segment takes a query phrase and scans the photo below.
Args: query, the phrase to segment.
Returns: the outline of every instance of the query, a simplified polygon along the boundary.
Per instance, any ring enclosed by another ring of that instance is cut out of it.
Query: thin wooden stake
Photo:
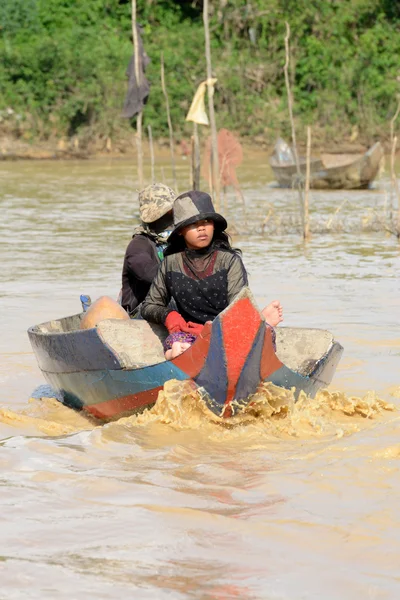
[[[214,89],[211,82],[212,76],[212,69],[210,43],[209,22],[209,9],[208,0],[204,0],[203,5],[203,19],[205,35],[205,51],[207,66],[207,79],[208,99],[209,115],[211,131],[211,137],[212,173],[211,182],[212,180],[213,193],[217,211],[220,211],[220,176],[218,150],[217,133],[213,99]]]
[[[198,131],[198,125],[194,121],[193,125],[192,148],[192,190],[200,190],[200,151]]]
[[[303,233],[304,231],[304,213],[303,190],[302,178],[296,143],[296,134],[293,116],[292,99],[289,77],[289,71],[290,55],[289,50],[290,28],[289,23],[285,21],[286,25],[285,50],[286,58],[284,68],[285,81],[287,93],[289,114],[290,118],[292,134],[292,142],[297,174],[297,184],[299,196],[300,211]]]
[[[307,130],[307,141],[306,164],[306,178],[305,183],[304,206],[304,239],[307,240],[310,238],[309,219],[309,200],[310,178],[310,167],[311,145],[311,129],[308,125]]]
[[[400,99],[395,113],[393,117],[390,122],[390,134],[391,144],[392,144],[394,136],[394,124],[396,120],[399,115],[400,111]]]
[[[155,170],[154,151],[152,133],[152,129],[150,125],[148,125],[149,146],[150,148],[151,169],[151,181],[153,185],[155,182]]]
[[[227,191],[227,187],[225,186],[223,186],[223,199],[224,213],[226,217],[227,219],[228,217],[228,202]]]
[[[397,118],[400,112],[400,99],[398,105],[394,115],[390,122],[390,133],[391,155],[391,179],[390,198],[390,202],[389,221],[391,221],[393,217],[393,197],[395,192],[399,201],[398,187],[397,180],[394,167],[394,156],[396,149],[396,145],[394,142],[394,125]],[[399,224],[399,230],[400,228],[400,222]]]
[[[170,113],[169,102],[168,95],[165,83],[164,60],[163,53],[161,53],[161,81],[163,93],[165,98],[167,117],[169,132],[170,149],[173,183],[174,190],[178,193],[177,183],[176,176],[175,159],[174,152],[174,139],[172,123]]]
[[[213,184],[212,164],[212,152],[210,152],[209,159],[208,179],[209,191],[211,196],[213,196],[214,191]],[[207,159],[207,155],[205,158]]]
[[[395,192],[397,199],[398,206],[397,219],[397,226],[395,227],[396,231],[397,237],[400,238],[400,191],[395,169],[395,156],[397,144],[397,136],[394,136],[391,151],[391,184],[392,188]]]
[[[137,30],[136,19],[137,8],[136,5],[136,0],[132,0],[132,29],[134,49],[135,67],[135,74],[138,87],[140,89],[141,80],[139,46]],[[144,184],[143,171],[142,133],[142,112],[139,112],[137,116],[137,127],[136,140],[138,164],[138,176],[140,189],[142,189]]]

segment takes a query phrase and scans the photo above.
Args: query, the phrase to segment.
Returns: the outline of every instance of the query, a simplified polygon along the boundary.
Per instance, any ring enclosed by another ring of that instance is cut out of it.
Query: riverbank
[[[0,160],[4,161],[23,160],[78,160],[111,158],[115,159],[122,158],[136,158],[137,152],[134,131],[132,134],[122,139],[112,140],[110,138],[100,139],[88,143],[75,137],[69,139],[63,138],[32,142],[0,134]],[[322,143],[317,141],[313,146],[313,153],[318,154],[326,152],[336,154],[358,154],[366,151],[368,146],[359,142],[344,140],[340,143],[334,142],[330,144],[326,142]],[[256,139],[240,139],[246,157],[271,155],[274,147],[260,137]],[[154,141],[154,154],[156,158],[166,158],[170,157],[169,141],[165,138],[160,138]],[[183,139],[175,144],[176,157],[190,156],[190,139]],[[146,139],[143,144],[143,155],[150,160],[150,148]],[[305,154],[305,147],[300,142],[298,151]],[[385,153],[390,151],[387,146]]]

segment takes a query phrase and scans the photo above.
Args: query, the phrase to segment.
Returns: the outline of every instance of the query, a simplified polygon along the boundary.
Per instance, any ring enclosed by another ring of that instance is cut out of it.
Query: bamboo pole
[[[390,122],[390,134],[391,144],[392,144],[394,136],[394,124],[396,120],[399,115],[400,111],[400,99],[395,113],[393,117]]]
[[[194,135],[192,135],[191,138],[191,162],[190,181],[190,185],[192,190],[196,190],[197,189],[196,185],[195,164],[195,142]]]
[[[307,141],[306,164],[306,178],[305,183],[304,206],[304,239],[307,240],[310,238],[309,217],[309,200],[310,178],[310,167],[311,145],[311,129],[308,125],[307,130]]]
[[[164,61],[164,57],[162,52],[161,55],[161,78],[162,90],[165,98],[167,117],[169,132],[170,151],[171,157],[171,162],[173,181],[173,186],[174,190],[178,193],[177,183],[176,176],[175,157],[174,152],[174,139],[172,123],[170,114],[169,101],[165,82]]]
[[[300,211],[303,233],[304,231],[304,212],[303,191],[303,187],[300,166],[297,149],[295,125],[294,125],[292,101],[292,95],[290,86],[289,73],[290,54],[289,50],[290,28],[289,23],[285,21],[286,25],[285,48],[285,56],[286,58],[284,68],[285,81],[287,93],[289,114],[292,134],[292,142],[297,174],[297,182],[299,197]]]
[[[150,150],[151,168],[151,181],[153,185],[155,182],[155,166],[154,153],[153,140],[152,133],[152,129],[150,125],[148,125],[149,146]]]
[[[391,185],[396,195],[398,204],[397,211],[397,226],[395,226],[396,234],[399,239],[400,237],[400,191],[395,169],[395,156],[397,144],[397,136],[394,136],[391,151]]]
[[[209,114],[211,133],[212,176],[211,178],[214,197],[217,211],[220,211],[220,179],[217,134],[213,99],[214,89],[211,82],[212,76],[212,69],[210,43],[209,22],[209,7],[208,0],[204,0],[203,5],[203,18],[205,37],[205,51],[207,67],[207,82],[208,98]]]
[[[209,159],[208,178],[209,191],[212,198],[214,192],[213,183],[212,164],[212,152],[210,151]],[[205,158],[207,159],[207,155]]]
[[[227,186],[224,185],[223,188],[223,208],[226,218],[228,218],[228,203],[227,190]]]
[[[400,112],[400,100],[399,102],[396,111],[393,117],[390,122],[390,134],[391,156],[391,177],[390,198],[390,202],[389,221],[391,221],[393,216],[393,200],[394,192],[397,196],[398,202],[400,202],[399,192],[397,180],[394,165],[394,157],[396,149],[396,145],[394,142],[394,125],[397,118]],[[400,229],[400,222],[397,228]]]
[[[192,190],[200,190],[200,151],[198,131],[198,125],[194,121],[193,125],[192,148]]]
[[[132,29],[134,49],[135,69],[135,74],[138,87],[140,89],[141,80],[140,71],[140,63],[139,46],[136,21],[137,6],[136,0],[132,0]],[[142,189],[144,184],[143,171],[143,162],[142,139],[142,111],[137,114],[137,125],[136,142],[137,148],[138,170],[139,187]]]

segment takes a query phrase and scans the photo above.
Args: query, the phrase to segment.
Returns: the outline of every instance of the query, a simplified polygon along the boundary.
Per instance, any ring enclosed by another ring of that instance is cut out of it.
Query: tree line
[[[277,135],[289,136],[290,128],[283,71],[285,20],[291,24],[291,80],[296,121],[301,128],[313,124],[313,140],[357,139],[367,144],[379,137],[387,137],[388,123],[396,109],[400,85],[400,4],[390,0],[215,0],[210,5],[213,70],[218,80],[215,97],[218,126],[227,128],[253,140],[271,143]],[[131,5],[130,0],[92,0],[88,3],[69,0],[2,0],[0,6],[0,131],[28,140],[78,136],[83,142],[98,138],[118,139],[132,133],[135,122],[120,118],[127,86],[126,70],[132,51]],[[144,111],[144,126],[151,125],[154,137],[167,136],[167,122],[160,77],[160,56],[163,51],[173,125],[178,138],[190,135],[191,126],[185,123],[185,117],[198,84],[206,78],[201,0],[138,0],[138,22],[142,25],[145,50],[151,59],[146,74],[151,84],[150,96]]]

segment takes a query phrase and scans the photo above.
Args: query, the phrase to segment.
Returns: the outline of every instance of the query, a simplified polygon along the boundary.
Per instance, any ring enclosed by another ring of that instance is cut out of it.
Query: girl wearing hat
[[[172,189],[162,183],[154,183],[143,189],[139,194],[139,208],[141,223],[134,231],[125,253],[122,275],[121,306],[132,316],[136,314],[139,306],[146,296],[163,258],[163,250],[166,245],[166,241],[172,227],[172,207],[176,194]]]
[[[226,233],[227,223],[223,216],[215,212],[211,197],[206,193],[198,191],[189,191],[177,197],[173,205],[174,228],[168,239],[167,247],[164,253],[165,257],[142,305],[141,313],[143,318],[149,321],[164,324],[170,333],[164,344],[167,359],[173,358],[186,350],[200,333],[205,323],[212,320],[226,308],[243,287],[248,285],[247,274],[240,256],[240,251],[232,248]],[[282,307],[278,301],[274,301],[263,310],[263,314],[269,325],[274,326],[282,321]],[[172,310],[169,304],[172,297],[175,301],[178,310]]]

